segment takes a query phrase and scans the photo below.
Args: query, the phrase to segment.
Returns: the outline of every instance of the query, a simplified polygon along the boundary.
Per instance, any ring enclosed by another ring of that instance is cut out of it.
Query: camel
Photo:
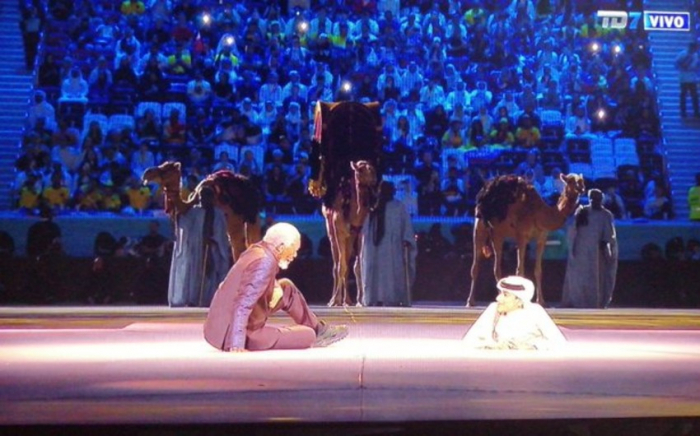
[[[516,275],[524,277],[526,248],[528,241],[536,240],[536,260],[534,272],[536,288],[537,303],[544,304],[541,278],[542,268],[542,257],[549,232],[561,228],[577,208],[580,195],[586,190],[582,175],[570,174],[559,176],[566,185],[555,206],[548,206],[534,188],[523,179],[512,175],[500,176],[489,182],[477,195],[476,217],[474,225],[473,242],[473,262],[471,268],[471,285],[466,307],[474,306],[475,289],[481,260],[494,254],[494,273],[497,281],[502,277],[501,268],[503,244],[506,238],[512,238],[516,240],[518,257]]]
[[[311,164],[311,175],[308,190],[315,198],[322,199],[322,211],[325,221],[333,258],[333,291],[328,306],[351,305],[351,300],[348,294],[348,276],[352,259],[359,253],[360,233],[363,224],[375,199],[377,187],[381,177],[379,164],[382,148],[382,121],[378,102],[363,104],[355,102],[326,103],[320,101],[315,108],[315,129],[310,160]],[[357,258],[354,269],[358,292],[357,304],[361,305],[362,295],[361,264]]]
[[[370,207],[376,196],[377,177],[376,170],[373,165],[366,161],[358,161],[350,164],[354,174],[353,179],[343,179],[338,190],[338,194],[331,205],[323,205],[322,210],[331,247],[333,262],[333,277],[334,283],[332,297],[327,306],[349,305],[353,303],[348,294],[347,283],[350,267],[350,263],[355,257],[354,272],[357,289],[357,305],[361,305],[363,294],[361,275],[361,263],[358,257],[361,251],[360,242],[360,233]]]
[[[158,166],[146,169],[142,177],[143,183],[159,183],[163,188],[165,199],[165,211],[174,221],[178,214],[186,212],[195,204],[200,190],[204,187],[211,187],[216,194],[216,204],[225,214],[227,226],[227,232],[231,246],[234,263],[247,247],[251,244],[261,240],[261,225],[259,214],[261,206],[260,195],[257,189],[246,177],[225,170],[212,173],[199,183],[193,193],[185,200],[181,198],[180,193],[181,167],[179,162],[166,162]]]

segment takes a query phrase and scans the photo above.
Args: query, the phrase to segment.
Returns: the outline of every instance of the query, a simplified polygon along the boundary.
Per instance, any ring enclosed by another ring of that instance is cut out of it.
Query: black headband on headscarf
[[[524,286],[519,284],[510,284],[505,282],[501,282],[499,286],[505,290],[518,291],[524,291],[526,290]]]

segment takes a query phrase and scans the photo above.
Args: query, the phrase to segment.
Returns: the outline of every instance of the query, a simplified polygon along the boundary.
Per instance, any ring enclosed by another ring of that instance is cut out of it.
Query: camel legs
[[[327,210],[324,208],[323,213],[325,218],[326,228],[330,243],[333,262],[333,291],[332,296],[328,304],[329,307],[342,305],[345,297],[342,293],[343,286],[341,272],[341,266],[344,261],[344,251],[342,249],[340,241],[341,237],[338,233],[338,224],[337,220],[338,214],[331,210]]]
[[[235,262],[240,256],[246,248],[245,223],[244,219],[239,215],[230,213],[229,210],[225,212],[227,227],[227,232],[232,251],[233,261]]]
[[[333,264],[332,270],[333,280],[333,287],[332,296],[327,305],[330,306],[336,306],[337,296],[338,273],[337,268],[339,255],[338,250],[337,236],[334,229],[332,212],[326,212],[324,209],[324,215],[327,233],[329,240]]]
[[[339,261],[339,273],[340,305],[350,305],[352,302],[348,290],[348,277],[352,267],[350,263],[354,253],[354,239],[348,227],[347,223],[343,222],[342,226],[337,226],[339,246],[339,251],[341,254]]]
[[[342,283],[342,294],[343,296],[342,305],[352,305],[352,300],[349,295],[348,284],[348,279],[350,272],[354,268],[351,262],[355,253],[355,245],[357,237],[353,235],[349,229],[345,228],[341,235],[341,237],[345,243],[341,244],[341,249],[344,248],[344,259],[340,266],[340,272]],[[357,267],[357,258],[355,260],[355,267]],[[361,284],[357,285],[361,287]]]
[[[545,304],[544,303],[542,284],[542,259],[546,244],[547,238],[546,234],[538,238],[537,242],[535,267],[534,272],[536,291],[536,302],[541,305]]]
[[[516,271],[516,275],[521,277],[525,277],[526,256],[528,240],[524,240],[519,238],[517,241],[517,253],[518,259]]]
[[[485,257],[483,251],[484,247],[487,242],[487,231],[481,221],[477,218],[475,222],[473,234],[473,262],[471,268],[471,282],[469,295],[467,300],[466,307],[471,307],[475,305],[475,290],[479,272],[479,267],[481,262]]]
[[[354,274],[356,282],[357,292],[357,297],[356,306],[360,307],[363,306],[364,293],[364,289],[362,281],[362,250],[363,238],[360,236],[356,236],[356,252],[357,254],[355,258],[354,269]]]
[[[503,276],[502,271],[503,249],[504,239],[502,238],[492,238],[492,242],[494,261],[494,275],[497,283]]]

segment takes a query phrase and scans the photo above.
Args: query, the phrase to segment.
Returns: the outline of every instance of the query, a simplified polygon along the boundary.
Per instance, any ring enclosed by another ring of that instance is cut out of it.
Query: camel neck
[[[354,206],[350,215],[351,217],[351,224],[356,225],[361,225],[369,210],[370,192],[369,186],[361,185],[356,184],[354,189],[352,191],[351,198],[351,202]]]
[[[546,206],[538,221],[541,227],[550,231],[561,228],[565,223],[567,218],[574,212],[578,204],[578,196],[573,196],[569,197],[563,192],[556,206]]]
[[[558,210],[565,219],[569,216],[575,211],[578,206],[578,195],[567,195],[565,191],[561,196],[558,202],[557,207]]]

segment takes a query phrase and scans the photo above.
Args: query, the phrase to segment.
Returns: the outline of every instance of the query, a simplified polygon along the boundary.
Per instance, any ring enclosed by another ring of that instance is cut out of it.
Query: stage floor
[[[700,311],[615,309],[603,310],[548,310],[569,340],[568,348],[558,351],[482,351],[466,349],[459,341],[483,308],[427,307],[404,309],[376,308],[313,308],[325,319],[350,325],[350,337],[327,348],[235,354],[218,352],[202,340],[202,324],[206,309],[172,309],[161,307],[110,307],[88,308],[60,307],[0,307],[0,424],[135,424],[265,422],[367,422],[619,418],[642,417],[700,417]],[[275,316],[274,323],[283,323],[285,319]]]

